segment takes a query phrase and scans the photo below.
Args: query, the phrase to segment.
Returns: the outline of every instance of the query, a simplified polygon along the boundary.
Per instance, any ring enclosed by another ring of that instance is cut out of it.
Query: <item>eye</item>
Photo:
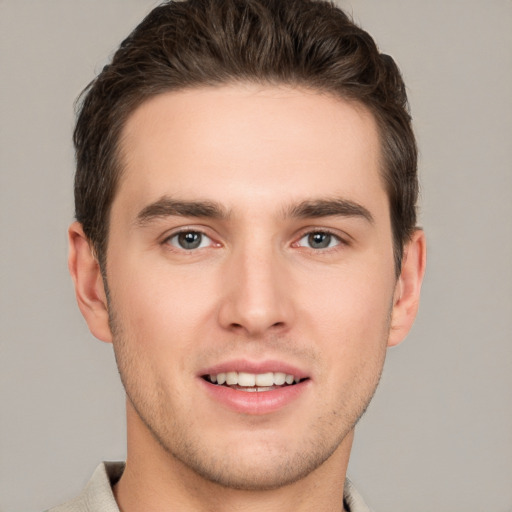
[[[298,246],[303,247],[308,247],[312,249],[324,249],[333,247],[340,245],[341,241],[339,238],[331,233],[323,231],[314,231],[316,232],[311,232],[303,236],[297,243]]]
[[[165,241],[174,247],[185,250],[193,250],[202,248],[210,246],[212,244],[212,240],[207,236],[203,233],[198,231],[182,231],[170,237]]]

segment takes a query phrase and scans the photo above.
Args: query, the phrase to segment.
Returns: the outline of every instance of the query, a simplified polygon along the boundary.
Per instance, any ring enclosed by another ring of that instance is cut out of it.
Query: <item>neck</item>
[[[243,490],[225,487],[204,478],[167,452],[154,438],[131,407],[128,405],[128,453],[125,471],[119,482],[114,486],[114,494],[121,512],[134,512],[141,510],[148,512],[170,512],[184,510],[191,512],[222,512],[271,510],[276,512],[337,511],[343,510],[343,491],[348,459],[353,437],[353,431],[346,437],[331,456],[319,467],[296,482],[275,489]]]

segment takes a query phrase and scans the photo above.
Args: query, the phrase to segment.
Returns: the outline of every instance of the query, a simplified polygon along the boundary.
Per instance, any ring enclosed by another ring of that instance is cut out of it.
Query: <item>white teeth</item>
[[[281,372],[278,372],[274,373],[274,384],[277,385],[284,385],[286,380],[286,374]]]
[[[255,387],[248,387],[243,391],[250,392],[263,392],[270,391],[274,388],[270,387],[259,387],[253,386]]]
[[[239,372],[238,375],[238,385],[247,387],[251,387],[255,386],[258,377],[253,374],[243,372]]]
[[[260,374],[256,375],[255,378],[256,384],[257,386],[268,387],[272,386],[274,383],[274,376],[272,372],[268,372],[270,373]]]
[[[237,385],[238,383],[238,373],[236,372],[227,372],[226,375],[226,384],[229,385]]]
[[[285,383],[289,385],[300,382],[300,378],[292,375],[281,372],[269,372],[261,374],[254,374],[246,372],[236,372],[230,372],[215,374],[210,374],[209,378],[211,382],[221,385],[225,384],[230,386],[235,385],[248,388],[252,387],[265,388],[270,388],[275,385],[280,386],[284,385]]]

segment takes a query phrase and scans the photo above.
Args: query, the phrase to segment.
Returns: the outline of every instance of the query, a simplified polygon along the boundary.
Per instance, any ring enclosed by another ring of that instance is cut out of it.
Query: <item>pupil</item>
[[[196,232],[187,232],[179,234],[178,239],[180,246],[186,249],[194,249],[200,246],[201,242],[201,234]]]
[[[317,232],[319,233],[313,233],[309,235],[309,243],[312,248],[325,248],[329,246],[331,239],[331,234],[326,233]]]

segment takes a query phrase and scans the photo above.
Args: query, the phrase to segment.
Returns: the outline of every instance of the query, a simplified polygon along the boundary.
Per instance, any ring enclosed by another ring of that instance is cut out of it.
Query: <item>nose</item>
[[[244,247],[233,253],[226,263],[223,279],[221,285],[222,289],[218,312],[219,322],[223,328],[248,337],[255,337],[264,336],[270,333],[282,333],[288,330],[293,320],[294,311],[291,294],[293,293],[284,257],[271,248],[264,249],[252,247]]]

